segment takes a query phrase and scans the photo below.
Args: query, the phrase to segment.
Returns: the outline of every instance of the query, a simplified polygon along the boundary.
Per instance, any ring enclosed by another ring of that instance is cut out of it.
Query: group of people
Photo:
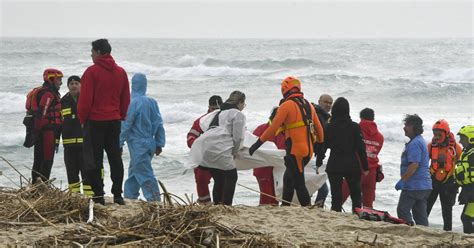
[[[140,188],[147,201],[160,201],[160,191],[150,163],[154,155],[158,156],[165,145],[165,135],[163,123],[157,102],[146,95],[147,80],[144,74],[138,73],[133,76],[131,96],[128,78],[125,70],[117,65],[111,55],[111,46],[105,38],[92,42],[91,56],[94,63],[81,76],[70,76],[67,81],[69,92],[61,98],[58,90],[62,83],[63,72],[56,69],[46,69],[43,76],[44,82],[42,86],[34,89],[28,94],[26,107],[27,113],[24,122],[27,127],[26,147],[35,146],[32,183],[49,180],[55,151],[62,135],[69,188],[72,193],[82,191],[97,203],[105,204],[103,179],[104,175],[103,154],[107,153],[115,204],[125,204],[122,195],[124,168],[122,158],[122,148],[126,141],[130,154],[130,165],[123,192],[125,198],[138,199]],[[285,150],[282,200],[276,198],[273,177],[273,167],[254,168],[254,173],[261,191],[260,204],[278,205],[280,200],[284,206],[292,204],[294,191],[301,206],[311,205],[311,197],[305,184],[304,168],[315,155],[317,174],[323,163],[328,148],[330,153],[326,166],[331,192],[331,210],[341,212],[343,203],[350,194],[353,212],[358,208],[372,208],[375,197],[376,182],[380,182],[384,177],[378,157],[385,138],[376,127],[374,109],[366,108],[360,111],[360,123],[351,120],[349,101],[342,96],[333,101],[332,97],[326,94],[321,95],[317,105],[304,98],[301,81],[294,77],[286,77],[281,84],[282,99],[272,111],[268,121],[258,126],[252,133],[259,138],[248,150],[250,157],[267,141],[275,142],[276,148]],[[404,120],[405,135],[410,139],[401,156],[400,179],[395,186],[396,190],[401,190],[397,211],[399,217],[409,224],[428,225],[428,216],[439,194],[440,197],[445,230],[452,230],[452,210],[459,186],[463,187],[458,202],[465,205],[461,219],[466,233],[473,233],[474,206],[474,125],[463,126],[458,133],[460,140],[458,144],[446,120],[439,120],[433,126],[433,140],[427,145],[423,137],[423,121],[417,114],[406,116]],[[235,159],[242,150],[246,129],[246,118],[242,111],[245,107],[246,95],[240,91],[233,91],[225,101],[219,96],[214,95],[209,100],[208,111],[194,122],[187,136],[187,145],[198,159],[198,166],[194,170],[199,203],[232,204],[238,176]],[[322,207],[330,189],[325,182],[318,192],[315,204]],[[208,187],[211,178],[215,181],[211,197]]]
[[[334,103],[332,97],[326,94],[321,95],[317,104],[311,104],[303,97],[300,80],[289,76],[281,84],[282,96],[279,106],[272,109],[268,122],[258,126],[252,133],[259,138],[249,149],[250,156],[266,141],[272,141],[278,149],[286,150],[282,199],[276,198],[272,166],[255,168],[253,173],[260,185],[260,205],[278,205],[280,200],[282,205],[290,205],[295,191],[301,206],[310,205],[310,196],[305,184],[304,168],[315,153],[317,173],[322,165],[327,148],[331,150],[326,168],[331,188],[331,210],[341,212],[343,204],[350,194],[352,202],[352,211],[362,207],[371,209],[375,200],[376,183],[382,181],[384,177],[378,157],[385,139],[376,126],[374,109],[366,108],[360,111],[360,123],[353,122],[350,116],[350,108],[348,100],[340,96]],[[400,172],[401,178],[395,186],[395,190],[401,190],[397,211],[398,217],[407,224],[428,225],[428,217],[436,200],[440,196],[444,225],[443,229],[447,231],[452,230],[452,210],[459,186],[463,187],[459,197],[459,203],[465,205],[461,218],[463,223],[465,233],[473,233],[474,207],[474,129],[472,125],[464,126],[458,133],[461,142],[457,143],[447,121],[443,119],[437,121],[432,127],[433,135],[432,141],[427,145],[422,136],[423,130],[423,121],[417,114],[405,116],[404,123],[405,135],[410,139],[402,153]],[[228,107],[217,110],[223,104],[220,96],[212,96],[209,100],[209,108],[207,113],[196,120],[188,134],[188,146],[192,148],[193,143],[199,136],[201,159],[199,165],[195,170],[195,177],[199,196],[198,201],[202,203],[211,202],[208,187],[211,177],[215,180],[213,195],[214,203],[231,205],[237,177],[234,159],[242,142],[243,123],[246,118],[239,113],[245,105],[245,95],[235,91],[225,103],[231,102],[232,96],[237,93],[243,96],[239,101],[234,101],[234,114],[223,123],[215,121],[218,115],[212,117],[214,124],[207,125],[200,122],[207,115],[217,112],[222,114],[227,113]],[[327,183],[318,190],[315,205],[322,206],[328,194]],[[223,140],[227,140],[226,147],[219,146]],[[220,125],[221,129],[212,130]]]
[[[94,64],[88,67],[82,76],[70,76],[67,81],[68,93],[61,98],[59,92],[62,81],[63,73],[57,69],[45,69],[43,76],[44,82],[42,86],[34,89],[28,94],[26,103],[27,115],[24,120],[27,130],[24,146],[29,147],[34,146],[34,161],[32,171],[32,184],[49,180],[55,151],[58,152],[59,140],[62,135],[64,150],[64,159],[70,192],[81,192],[81,186],[84,194],[92,197],[96,203],[105,204],[104,193],[104,150],[107,155],[112,183],[113,202],[124,206],[123,193],[125,198],[138,199],[140,188],[148,201],[160,201],[160,191],[150,163],[153,157],[160,154],[165,144],[165,133],[161,116],[157,102],[153,99],[146,96],[147,80],[145,75],[138,73],[132,77],[132,94],[126,71],[116,64],[110,53],[112,49],[107,39],[100,39],[92,42],[91,56]],[[122,158],[122,147],[126,141],[130,154],[130,165],[123,192],[124,168]]]

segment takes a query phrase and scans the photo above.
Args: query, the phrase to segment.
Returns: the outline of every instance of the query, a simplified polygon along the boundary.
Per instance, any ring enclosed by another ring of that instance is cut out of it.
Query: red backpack
[[[39,86],[32,89],[27,95],[27,97],[25,105],[25,109],[26,109],[28,113],[32,114],[38,110],[39,103],[38,102],[38,94],[43,88],[43,86]]]
[[[27,95],[26,104],[25,102],[26,115],[23,120],[23,124],[24,124],[26,128],[26,132],[25,139],[23,146],[29,148],[36,144],[36,135],[34,132],[34,120],[36,113],[37,112],[39,108],[39,104],[38,99],[40,94],[39,93],[43,90],[43,86],[39,86],[41,87],[36,87],[31,90]]]

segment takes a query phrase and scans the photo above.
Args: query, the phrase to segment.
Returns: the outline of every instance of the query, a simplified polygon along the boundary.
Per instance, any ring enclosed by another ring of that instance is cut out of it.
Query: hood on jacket
[[[113,58],[110,54],[106,54],[98,57],[95,59],[94,63],[100,66],[109,71],[113,71],[117,66],[114,59]]]
[[[331,112],[332,114],[332,121],[338,121],[351,120],[350,115],[350,111],[349,102],[344,97],[341,97],[337,98],[333,105]]]
[[[373,121],[362,119],[359,124],[362,132],[364,135],[364,137],[376,135],[374,134],[378,133],[378,129],[376,123]]]
[[[144,73],[136,73],[132,78],[132,97],[137,96],[143,96],[146,94],[147,86],[147,79]]]

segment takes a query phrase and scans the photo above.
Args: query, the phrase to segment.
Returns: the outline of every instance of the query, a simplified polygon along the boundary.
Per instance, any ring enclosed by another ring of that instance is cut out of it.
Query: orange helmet
[[[436,129],[445,131],[446,134],[450,133],[450,130],[449,125],[447,121],[443,119],[439,119],[441,120],[436,121],[432,128],[432,130],[436,130]]]
[[[295,77],[289,76],[282,81],[281,86],[281,91],[284,96],[292,89],[297,87],[298,91],[301,91],[301,81]]]
[[[52,82],[50,81],[52,78],[63,77],[63,73],[60,70],[52,68],[49,68],[45,70],[43,74],[43,78],[45,82]]]

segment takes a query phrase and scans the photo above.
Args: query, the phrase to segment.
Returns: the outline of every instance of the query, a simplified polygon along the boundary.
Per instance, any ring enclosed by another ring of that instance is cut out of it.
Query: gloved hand
[[[395,188],[397,191],[402,189],[404,185],[404,181],[400,179],[397,183],[396,182]]]
[[[260,140],[259,138],[249,149],[249,154],[252,156],[255,151],[263,144]]]
[[[162,150],[162,148],[160,147],[156,147],[155,151],[155,155],[158,156],[161,154]]]

